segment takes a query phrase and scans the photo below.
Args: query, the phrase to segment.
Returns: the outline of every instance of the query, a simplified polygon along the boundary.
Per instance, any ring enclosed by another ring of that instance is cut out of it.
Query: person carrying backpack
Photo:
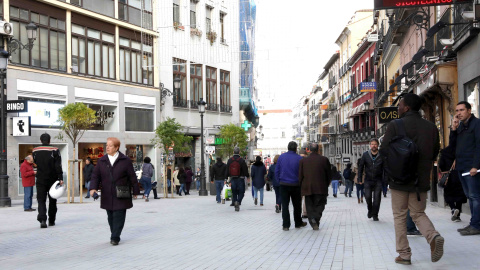
[[[234,155],[228,160],[227,165],[227,171],[226,178],[230,177],[230,181],[232,185],[232,192],[233,196],[232,199],[232,203],[235,207],[235,211],[239,211],[241,203],[243,199],[245,192],[245,179],[250,177],[248,172],[248,168],[245,160],[240,157],[240,150],[237,146],[234,149]]]
[[[351,168],[352,164],[348,162],[346,170],[345,168],[343,172],[343,176],[345,180],[345,191],[344,193],[346,198],[348,193],[349,198],[350,197],[352,197],[353,185],[352,169]]]
[[[422,102],[417,94],[408,93],[400,101],[398,107],[398,114],[401,119],[392,121],[388,124],[380,150],[385,159],[386,169],[390,187],[396,240],[396,250],[400,255],[394,259],[397,264],[411,264],[412,253],[408,243],[406,223],[408,209],[415,224],[430,245],[432,262],[438,262],[443,255],[444,239],[435,228],[425,212],[427,201],[427,192],[430,188],[430,178],[432,171],[433,162],[437,157],[440,148],[439,137],[439,131],[435,124],[422,118],[419,112]],[[413,151],[416,147],[417,153]],[[413,160],[413,164],[409,163]]]

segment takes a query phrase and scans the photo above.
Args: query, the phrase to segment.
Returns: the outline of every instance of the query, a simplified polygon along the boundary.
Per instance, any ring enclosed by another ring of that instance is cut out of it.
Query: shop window
[[[153,47],[152,45],[144,44],[143,45],[137,41],[122,37],[120,37],[120,80],[143,84],[153,85],[153,56],[152,58]]]
[[[125,119],[126,131],[132,131],[153,132],[154,130],[154,110],[134,108],[125,107]]]
[[[222,44],[225,44],[226,42],[225,38],[224,25],[224,21],[226,14],[224,13],[220,13],[220,40]]]
[[[117,111],[117,107],[112,106],[98,105],[90,104],[86,104],[88,107],[95,111],[97,119],[90,129],[91,130],[99,130],[116,131],[115,125],[117,121],[116,120],[118,117]]]
[[[173,58],[173,79],[180,77],[181,81],[181,84],[180,89],[175,89],[175,88],[172,84],[172,90],[173,88],[175,92],[174,99],[174,106],[179,107],[187,107],[187,90],[186,75],[187,77],[186,70],[186,61],[181,59]]]
[[[479,77],[474,80],[464,85],[465,93],[465,100],[470,103],[472,107],[472,111],[471,112],[477,117],[478,117],[478,113],[480,110],[480,103],[479,98],[480,92],[479,94],[480,81],[480,77]]]

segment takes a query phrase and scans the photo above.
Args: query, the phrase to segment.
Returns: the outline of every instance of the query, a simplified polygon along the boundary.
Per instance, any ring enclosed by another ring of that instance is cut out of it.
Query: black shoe
[[[49,221],[48,224],[48,226],[55,226],[55,222],[53,221]]]
[[[307,222],[302,222],[300,225],[296,226],[295,227],[295,228],[299,228],[307,226]]]
[[[345,197],[347,197],[347,193],[344,193]]]
[[[385,197],[387,197],[385,193],[384,196]]]
[[[373,221],[379,221],[379,220],[378,216],[373,216]]]
[[[90,198],[90,196],[86,196],[85,198]]]
[[[352,197],[351,193],[349,196],[350,197]]]
[[[367,216],[369,219],[373,217],[373,216],[370,211],[367,213]]]
[[[182,194],[179,194],[179,196],[182,196]]]
[[[336,194],[332,194],[334,195],[332,196],[336,198],[338,196]]]
[[[240,209],[239,203],[237,202],[235,202],[235,211],[237,211],[237,213]]]
[[[257,198],[254,198],[254,204],[257,205]]]
[[[303,215],[300,217],[304,218],[308,218],[308,216],[307,215]]]
[[[47,228],[47,226],[46,221],[41,221],[40,229],[41,228]]]
[[[311,227],[312,225],[313,230],[319,230],[319,225],[316,220],[312,219],[310,221]]]
[[[280,209],[279,205],[276,205],[275,207],[275,211],[276,213],[280,213]]]
[[[407,231],[407,236],[422,236],[422,235],[419,230],[416,230],[412,231]]]
[[[154,199],[161,199],[158,197],[154,197]]]
[[[111,245],[115,246],[119,244],[119,242],[114,240],[111,240],[110,243]]]
[[[30,209],[26,209],[23,211],[27,212],[31,212],[35,211],[35,209],[29,208]]]
[[[233,201],[230,205],[230,206],[234,206],[234,205]]]

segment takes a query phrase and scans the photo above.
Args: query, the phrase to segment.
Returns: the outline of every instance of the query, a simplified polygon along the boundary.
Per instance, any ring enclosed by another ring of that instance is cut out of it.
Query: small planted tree
[[[235,147],[239,147],[242,154],[246,153],[246,148],[248,144],[248,138],[246,133],[244,129],[233,124],[228,124],[220,126],[220,132],[219,136],[223,139],[222,147],[218,151],[220,156],[224,157],[228,157],[232,156]]]
[[[175,118],[166,117],[168,118],[158,125],[155,131],[155,138],[151,140],[155,146],[161,148],[163,153],[168,156],[169,148],[173,148],[173,153],[179,153],[186,152],[190,151],[189,143],[194,139],[190,136],[186,136],[182,131],[182,126],[177,122]],[[166,180],[166,165],[164,168],[164,177],[163,181],[164,185],[164,192],[166,198],[167,196],[166,187],[167,189]],[[175,159],[174,158],[172,166],[174,169],[175,163],[174,165]]]

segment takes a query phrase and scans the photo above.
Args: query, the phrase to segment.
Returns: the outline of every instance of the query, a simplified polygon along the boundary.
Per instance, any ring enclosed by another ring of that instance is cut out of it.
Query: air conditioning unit
[[[0,35],[6,35],[10,36],[13,35],[13,25],[6,21],[0,21]]]

